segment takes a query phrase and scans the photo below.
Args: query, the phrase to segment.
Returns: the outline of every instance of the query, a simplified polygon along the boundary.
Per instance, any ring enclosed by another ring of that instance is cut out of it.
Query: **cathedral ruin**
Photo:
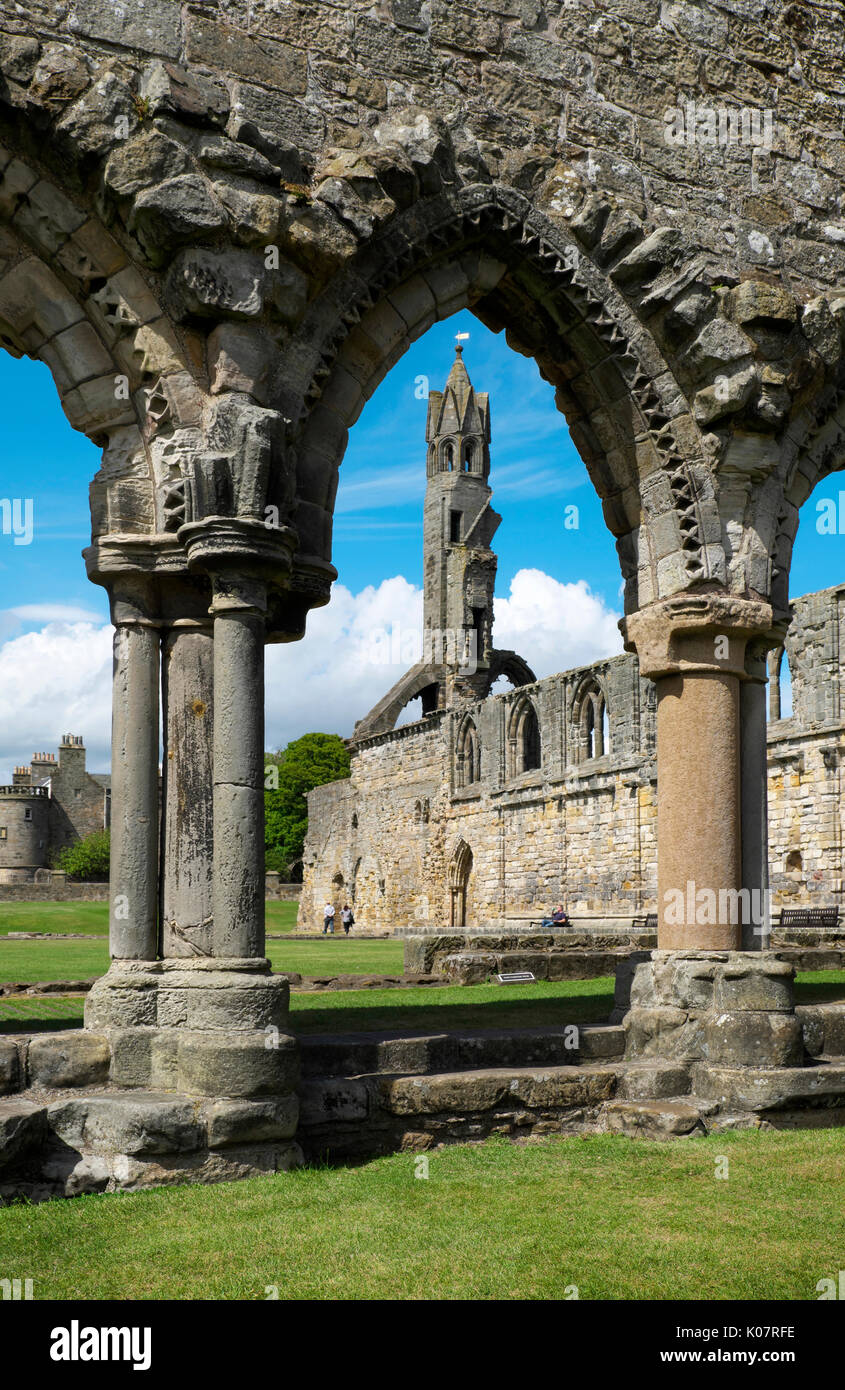
[[[299,927],[317,928],[325,900],[349,901],[363,929],[508,928],[542,918],[560,901],[573,917],[623,926],[634,917],[657,909],[656,854],[657,765],[655,684],[640,674],[636,654],[616,656],[537,681],[521,657],[493,646],[493,590],[497,558],[489,547],[500,519],[490,506],[491,404],[471,384],[459,350],[443,392],[430,392],[426,434],[428,479],[424,512],[424,650],[428,659],[416,664],[354,728],[351,776],[310,792]],[[768,786],[769,880],[773,906],[828,906],[841,904],[843,812],[840,765],[845,746],[840,667],[845,605],[844,585],[793,601],[787,636],[769,654]],[[785,652],[792,678],[792,712],[781,718],[781,685]],[[422,698],[422,719],[400,724],[401,713],[414,697]],[[490,695],[502,675],[514,689]]]
[[[289,0],[150,0],[128,7],[101,0],[0,0],[0,348],[48,364],[68,420],[102,451],[92,489],[88,577],[108,592],[114,634],[109,970],[86,995],[85,1027],[5,1050],[14,1144],[0,1160],[43,1162],[43,1180],[64,1193],[280,1171],[298,1162],[300,1046],[290,1023],[288,982],[269,968],[264,931],[264,646],[301,639],[309,612],[332,598],[332,514],[349,431],[393,364],[434,323],[467,308],[535,362],[555,393],[615,541],[624,589],[624,658],[592,673],[535,683],[515,665],[515,693],[481,700],[496,659],[489,625],[494,519],[486,505],[485,411],[476,399],[481,453],[453,454],[457,548],[470,529],[479,558],[468,578],[477,672],[420,673],[428,725],[373,734],[356,761],[376,765],[401,739],[422,756],[418,788],[401,803],[413,853],[432,851],[426,915],[500,913],[497,843],[513,863],[523,837],[520,894],[531,898],[534,866],[558,862],[584,900],[651,901],[656,863],[657,949],[636,971],[623,1028],[598,1043],[621,1058],[601,1074],[562,1064],[552,1083],[571,1121],[638,1126],[669,1114],[676,1134],[712,1126],[714,1114],[833,1110],[845,1103],[845,1052],[828,1025],[805,1026],[793,1005],[793,969],[733,920],[671,919],[666,900],[691,881],[711,893],[762,892],[770,871],[823,875],[836,860],[839,593],[818,599],[819,617],[789,611],[790,563],[801,509],[819,482],[845,467],[845,231],[841,13],[821,0],[478,0]],[[767,658],[787,641],[811,645],[819,621],[837,654],[836,695],[807,679],[815,733],[805,746],[766,722]],[[810,778],[825,838],[780,829],[774,784],[770,854],[767,752],[781,750],[786,820]],[[621,882],[605,868],[621,816],[640,843]],[[386,1086],[394,1133],[405,1130],[421,1090]],[[448,768],[444,841],[422,768]],[[361,857],[361,893],[380,894],[384,865]],[[431,587],[448,605],[457,549]],[[513,1106],[519,1082],[488,1090],[486,1125],[501,1094]],[[360,1088],[348,1102],[354,1125],[372,1101]],[[595,871],[588,861],[597,816],[604,842]],[[476,806],[491,843],[469,828]]]

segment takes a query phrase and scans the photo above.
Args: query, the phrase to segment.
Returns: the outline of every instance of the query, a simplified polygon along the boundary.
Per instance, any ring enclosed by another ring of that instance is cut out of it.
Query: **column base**
[[[157,961],[113,961],[106,975],[92,987],[85,1004],[85,1029],[106,1038],[111,1049],[110,1082],[116,1086],[160,1089],[193,1095],[229,1098],[289,1095],[295,1090],[299,1075],[298,1043],[289,1031],[289,987],[287,981],[272,974],[267,959],[192,958]]]
[[[794,967],[778,959],[774,952],[702,951],[657,951],[633,955],[617,972],[615,1020],[624,1024],[626,1035],[626,1058],[635,1059],[650,1057],[727,1066],[772,1067],[801,1067],[806,1060],[801,1025],[794,1008]]]

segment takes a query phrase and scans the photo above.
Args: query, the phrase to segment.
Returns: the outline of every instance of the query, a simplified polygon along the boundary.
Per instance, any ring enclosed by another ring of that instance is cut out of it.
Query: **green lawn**
[[[316,994],[291,994],[292,1026],[300,1034],[395,1030],[423,1033],[475,1028],[525,1028],[595,1022],[606,1019],[613,1005],[613,979],[608,977],[591,980],[509,986],[490,985],[426,987],[403,990],[355,990]]]
[[[412,1033],[481,1027],[536,1027],[604,1021],[613,1006],[613,978],[608,976],[589,980],[509,986],[488,985],[349,990],[291,995],[291,1009],[296,1033],[376,1031],[401,1029]],[[0,980],[87,978],[106,967],[105,945],[78,942],[40,943],[0,943]],[[343,940],[316,946],[310,942],[268,943],[274,968],[312,972],[308,953],[326,951],[335,971],[345,967],[351,973],[400,973],[402,964],[390,959],[390,951],[401,951],[401,942],[359,942]],[[83,1000],[10,998],[0,999],[0,1033],[49,1030],[82,1025]],[[845,972],[823,971],[800,974],[796,983],[796,1002],[805,1004],[845,998]]]
[[[34,902],[0,902],[0,937],[11,931],[75,932],[108,936],[108,904],[104,902],[78,902],[56,903]],[[295,929],[298,906],[296,902],[271,901],[266,904],[266,928],[268,932],[287,932]]]
[[[0,937],[12,931],[59,932],[75,932],[108,936],[108,904],[104,902],[0,902]]]
[[[267,941],[267,954],[275,970],[287,970],[305,975],[335,975],[340,973],[401,975],[403,970],[403,942],[396,940],[357,940],[353,938],[337,937],[313,940]],[[108,966],[108,949],[105,939],[101,942],[72,940],[28,941],[0,940],[0,980],[20,983],[41,980],[84,979],[104,973]]]
[[[417,1156],[402,1153],[349,1168],[314,1168],[233,1184],[176,1188],[7,1208],[0,1213],[4,1267],[33,1279],[35,1299],[265,1299],[275,1287],[280,1299],[436,1300],[559,1299],[575,1284],[581,1300],[753,1299],[815,1301],[817,1282],[841,1269],[845,1235],[841,1200],[845,1179],[845,1131],[798,1131],[729,1134],[663,1144],[612,1136],[546,1140],[521,1146],[493,1138],[482,1145],[453,1146],[428,1155],[429,1178],[417,1178]],[[728,1157],[729,1177],[716,1180],[717,1158]]]

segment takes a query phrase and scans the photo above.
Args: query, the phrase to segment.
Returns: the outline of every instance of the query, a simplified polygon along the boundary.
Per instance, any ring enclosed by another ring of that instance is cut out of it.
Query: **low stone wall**
[[[404,951],[405,974],[444,974],[454,983],[482,983],[489,975],[506,971],[529,970],[539,979],[579,979],[614,973],[617,966],[632,953],[656,947],[656,933],[640,930],[621,933],[566,932],[510,933],[503,935],[451,935],[406,937]]]
[[[109,895],[109,883],[84,883],[72,881],[62,874],[54,873],[48,882],[32,880],[11,884],[0,883],[0,901],[37,902],[92,901],[107,902]],[[302,891],[302,884],[280,882],[278,874],[270,873],[265,876],[265,900],[298,901]]]
[[[270,900],[299,901],[302,893],[302,883],[296,883],[282,882],[278,873],[274,871],[268,871],[265,875],[265,899]]]
[[[0,903],[7,901],[27,902],[76,901],[88,901],[107,902],[109,894],[109,883],[94,883],[76,882],[68,879],[63,875],[55,874],[49,883],[33,881],[15,884],[0,884]]]
[[[618,966],[639,952],[657,948],[656,932],[639,929],[613,932],[568,930],[563,932],[472,934],[417,935],[405,937],[404,962],[405,974],[434,974],[446,976],[452,984],[483,984],[492,974],[529,970],[539,980],[588,979],[615,973]],[[845,931],[774,930],[772,945],[780,958],[800,971],[845,969]]]

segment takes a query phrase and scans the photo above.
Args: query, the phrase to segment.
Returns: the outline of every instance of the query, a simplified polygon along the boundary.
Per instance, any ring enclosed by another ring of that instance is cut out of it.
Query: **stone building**
[[[35,753],[30,764],[14,768],[12,785],[0,787],[0,885],[30,881],[39,870],[47,868],[56,852],[95,831],[109,827],[111,815],[111,779],[109,774],[91,774],[86,769],[86,751],[81,736],[67,734],[62,737],[57,753]]]
[[[185,1134],[191,1177],[241,1175],[295,1162],[297,1047],[289,1027],[286,986],[264,957],[263,645],[301,639],[309,611],[331,600],[333,504],[349,431],[389,370],[432,323],[467,308],[534,360],[554,388],[615,540],[624,587],[625,647],[655,686],[658,775],[658,893],[693,879],[714,892],[755,891],[766,876],[766,650],[782,643],[798,514],[818,483],[845,466],[845,241],[843,234],[842,17],[829,0],[613,0],[601,7],[558,0],[308,0],[150,1],[121,7],[103,0],[0,0],[0,348],[48,364],[68,420],[103,452],[92,486],[88,576],[108,591],[114,628],[110,969],[86,997],[86,1036],[116,1088],[151,1088],[132,1132]],[[660,950],[732,951],[746,944],[738,922],[670,922],[660,910]],[[530,711],[525,704],[506,746],[537,751]],[[475,887],[448,843],[458,913]],[[112,1141],[123,1178],[139,1167]],[[216,1098],[201,1122],[196,1097]],[[28,1125],[52,1124],[36,1106]]]
[[[459,352],[443,392],[431,392],[426,433],[428,482],[424,510],[424,656],[354,729],[351,777],[311,791],[299,925],[317,927],[325,899],[349,900],[362,927],[486,926],[538,916],[560,900],[575,915],[624,918],[656,908],[656,704],[654,683],[641,676],[636,655],[621,655],[537,681],[517,654],[498,652],[491,641],[496,556],[488,547],[500,519],[490,508],[490,407],[486,396],[474,393]],[[770,883],[774,904],[830,906],[841,902],[843,814],[839,765],[844,745],[839,653],[845,615],[845,585],[795,600],[786,639],[769,656],[768,782]],[[781,683],[787,661],[792,675],[792,712],[781,718]],[[409,702],[421,696],[422,719],[398,724]],[[510,691],[490,694],[502,674],[512,682]]]

